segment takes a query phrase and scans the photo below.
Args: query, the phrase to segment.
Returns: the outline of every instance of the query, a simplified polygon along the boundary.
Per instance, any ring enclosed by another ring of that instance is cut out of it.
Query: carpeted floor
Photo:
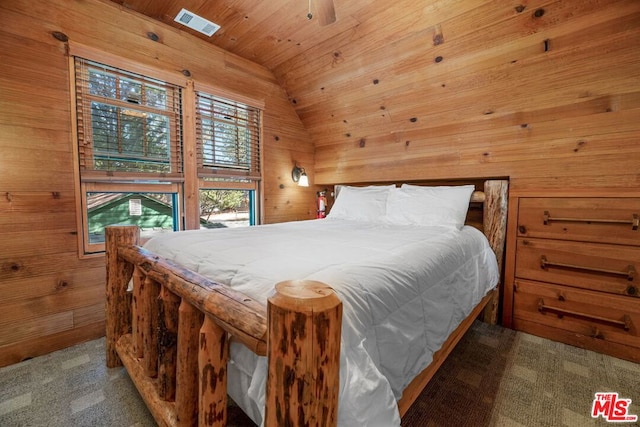
[[[570,426],[609,425],[603,418],[591,419],[591,409],[596,392],[617,392],[621,398],[631,399],[629,414],[640,415],[640,365],[495,326],[476,322],[435,376],[403,419],[403,427],[452,426]],[[121,368],[106,369],[104,359],[104,338],[0,369],[0,427],[69,426],[100,426],[135,427],[156,426],[125,371]],[[229,426],[242,427],[254,426],[237,408],[231,408]],[[637,422],[617,424],[623,426],[640,426]]]
[[[630,414],[640,415],[640,365],[512,330],[476,322],[454,350],[403,419],[403,427],[462,426],[538,427],[608,425],[602,418],[592,419],[591,412],[595,392],[618,392],[620,397],[632,399]],[[638,426],[640,423],[626,423],[622,426]]]

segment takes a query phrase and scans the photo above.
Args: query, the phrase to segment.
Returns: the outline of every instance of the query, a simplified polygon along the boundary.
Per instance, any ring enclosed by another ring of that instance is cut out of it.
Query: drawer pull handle
[[[550,267],[555,267],[573,269],[599,273],[615,275],[622,276],[626,277],[628,281],[633,281],[637,273],[633,265],[628,265],[626,270],[622,271],[614,270],[604,269],[593,267],[583,266],[570,264],[560,263],[548,261],[545,255],[542,254],[540,264],[541,262],[541,268],[546,270]]]
[[[597,327],[593,327],[592,330],[592,334],[590,335],[592,338],[599,339],[604,339],[604,336],[601,331]]]
[[[543,223],[546,225],[553,221],[560,222],[572,222],[595,223],[624,224],[629,224],[632,226],[632,230],[638,230],[640,223],[640,218],[638,214],[633,214],[631,220],[602,219],[594,219],[572,218],[551,217],[549,211],[544,211]]]
[[[622,328],[626,331],[630,330],[632,323],[629,315],[624,315],[623,320],[619,320],[602,317],[579,312],[562,308],[545,305],[543,298],[538,299],[538,311],[543,314],[546,312],[557,314],[560,319],[565,315],[576,317],[583,318],[608,324]]]

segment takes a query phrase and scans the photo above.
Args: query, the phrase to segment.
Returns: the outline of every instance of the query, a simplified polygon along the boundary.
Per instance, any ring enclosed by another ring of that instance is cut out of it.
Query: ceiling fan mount
[[[335,8],[334,5],[333,0],[314,0],[317,10],[316,15],[317,13],[318,21],[320,26],[325,26],[334,23],[336,20]],[[312,14],[311,5],[312,1],[309,0],[309,11],[307,17],[310,21],[314,16],[313,12]]]

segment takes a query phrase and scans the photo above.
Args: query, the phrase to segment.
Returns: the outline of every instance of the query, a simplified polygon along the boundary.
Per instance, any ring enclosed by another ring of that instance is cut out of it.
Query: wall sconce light
[[[300,167],[296,164],[292,170],[292,180],[297,183],[298,183],[299,186],[308,187],[309,183],[307,175],[305,169]]]

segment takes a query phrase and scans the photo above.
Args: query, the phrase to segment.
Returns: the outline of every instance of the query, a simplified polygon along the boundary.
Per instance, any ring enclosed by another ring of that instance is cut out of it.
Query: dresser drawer
[[[600,293],[531,281],[523,280],[516,280],[514,298],[514,317],[525,322],[531,322],[614,343],[640,348],[640,306],[638,299],[612,295],[604,295]]]
[[[556,240],[518,238],[516,245],[517,260],[515,274],[516,278],[522,278],[566,285],[581,288],[616,294],[626,295],[633,298],[636,304],[640,304],[640,247]]]
[[[640,246],[640,198],[601,197],[595,198],[585,197],[581,198],[543,197],[525,197],[519,199],[518,214],[518,236],[547,238],[620,244]]]

